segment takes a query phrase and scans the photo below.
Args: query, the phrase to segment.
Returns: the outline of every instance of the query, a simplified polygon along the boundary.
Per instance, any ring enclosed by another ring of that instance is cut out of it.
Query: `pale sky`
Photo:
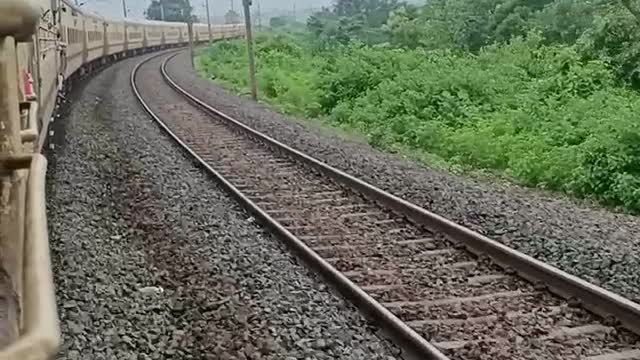
[[[322,6],[326,6],[330,5],[332,0],[253,0],[252,12],[254,15],[257,11],[257,5],[259,1],[261,11],[265,17],[277,10],[281,12],[287,11],[292,15],[294,12],[294,5],[296,12],[309,11],[311,7],[319,9]],[[84,3],[82,7],[104,16],[112,18],[123,18],[123,12],[122,0],[78,0],[79,3]],[[227,12],[231,6],[231,2],[233,2],[235,11],[241,12],[242,0],[209,0],[212,16],[218,17]],[[150,5],[151,0],[125,0],[129,11],[129,16],[133,18],[143,18],[143,12]],[[203,20],[206,19],[205,0],[190,0],[196,14]]]

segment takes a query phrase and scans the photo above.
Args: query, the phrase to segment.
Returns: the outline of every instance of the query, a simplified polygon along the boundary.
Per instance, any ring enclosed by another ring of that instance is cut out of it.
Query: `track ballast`
[[[477,245],[440,225],[415,221],[414,209],[379,194],[379,190],[291,150],[211,109],[206,109],[193,97],[174,83],[164,69],[165,60],[156,74],[167,82],[154,96],[140,92],[135,85],[142,80],[132,73],[132,86],[148,112],[186,149],[217,177],[220,182],[266,225],[287,242],[297,254],[385,330],[389,336],[413,358],[497,359],[589,359],[593,360],[640,359],[640,343],[638,336],[622,327],[619,322],[640,317],[639,306],[593,286],[588,286],[555,269],[550,270],[526,257],[508,252],[502,257],[504,249],[487,247],[480,238]],[[586,310],[585,306],[602,314],[611,313],[615,316],[604,319]],[[549,280],[553,281],[528,281],[522,278]],[[627,313],[628,319],[621,318],[620,313]]]

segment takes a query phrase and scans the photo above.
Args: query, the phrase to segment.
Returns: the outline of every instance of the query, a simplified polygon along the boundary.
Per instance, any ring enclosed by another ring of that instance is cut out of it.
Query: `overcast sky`
[[[308,11],[311,7],[318,8],[331,4],[331,0],[253,0],[252,14],[257,12],[257,3],[259,2],[262,14],[267,14],[275,10],[285,11],[289,11],[293,14],[295,4],[295,12]],[[82,7],[107,17],[122,18],[123,14],[122,0],[77,0],[81,3],[85,3]],[[240,10],[242,4],[242,0],[213,0],[209,0],[212,13],[217,17],[227,12],[231,6],[232,1],[236,10]],[[125,0],[130,13],[129,16],[135,18],[143,18],[143,12],[150,5],[151,0]],[[195,14],[204,19],[206,14],[204,5],[206,0],[191,0],[191,3],[195,10]]]

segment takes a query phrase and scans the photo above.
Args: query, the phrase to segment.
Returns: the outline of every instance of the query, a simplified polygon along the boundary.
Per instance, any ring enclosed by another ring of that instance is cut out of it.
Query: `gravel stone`
[[[178,84],[227,114],[291,146],[388,191],[534,257],[640,303],[640,221],[637,217],[613,212],[585,202],[576,201],[559,194],[524,188],[491,179],[478,179],[458,176],[422,165],[398,155],[384,153],[354,139],[346,139],[329,130],[278,114],[265,105],[231,94],[208,80],[198,77],[189,65],[188,53],[183,52],[168,64],[168,71]]]
[[[358,313],[342,300],[333,295],[297,263],[280,242],[256,227],[249,216],[165,136],[141,109],[129,88],[129,73],[140,58],[123,61],[108,68],[77,89],[72,97],[77,97],[66,115],[54,123],[53,150],[49,150],[48,207],[53,264],[64,344],[59,359],[384,359],[397,359],[398,349],[378,337]]]

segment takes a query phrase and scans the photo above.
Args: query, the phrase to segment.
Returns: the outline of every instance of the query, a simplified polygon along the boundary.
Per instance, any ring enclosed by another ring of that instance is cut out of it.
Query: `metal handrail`
[[[21,110],[25,109],[28,111],[27,124],[26,128],[20,131],[20,135],[23,143],[28,142],[33,142],[37,140],[38,136],[38,127],[37,123],[38,119],[38,103],[34,101],[20,103]]]
[[[49,247],[45,200],[45,184],[47,161],[43,155],[35,154],[31,158],[27,188],[27,201],[25,221],[25,227],[23,289],[23,320],[20,338],[6,348],[0,351],[0,360],[45,360],[54,355],[60,344],[60,336]]]

